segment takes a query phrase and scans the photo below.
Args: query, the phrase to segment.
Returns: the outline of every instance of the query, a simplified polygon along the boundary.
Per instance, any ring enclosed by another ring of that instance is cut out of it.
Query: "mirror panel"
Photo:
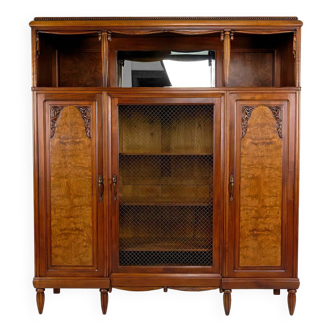
[[[205,51],[187,51],[183,52],[171,51],[117,51],[117,78],[119,87],[215,87],[215,51],[203,50]]]

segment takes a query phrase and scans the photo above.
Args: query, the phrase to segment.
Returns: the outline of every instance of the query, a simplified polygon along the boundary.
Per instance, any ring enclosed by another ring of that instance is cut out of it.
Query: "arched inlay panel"
[[[282,185],[282,110],[278,107],[256,106],[258,107],[243,107],[242,114],[241,163],[240,178],[240,245],[239,260],[240,266],[281,266],[281,261]]]
[[[90,108],[84,107],[66,106],[68,107],[51,107],[50,165],[51,225],[51,266],[91,266],[93,262],[93,257],[92,184],[92,147],[90,131]]]

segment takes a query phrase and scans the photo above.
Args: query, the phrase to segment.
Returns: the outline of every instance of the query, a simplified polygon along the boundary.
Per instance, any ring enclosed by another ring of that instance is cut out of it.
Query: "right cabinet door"
[[[228,202],[225,245],[226,264],[224,277],[256,277],[260,278],[277,277],[296,277],[296,245],[294,221],[295,181],[295,175],[297,147],[297,111],[296,103],[297,97],[295,93],[264,93],[260,94],[246,93],[229,93],[228,128],[229,133],[228,158],[229,164],[228,175]]]

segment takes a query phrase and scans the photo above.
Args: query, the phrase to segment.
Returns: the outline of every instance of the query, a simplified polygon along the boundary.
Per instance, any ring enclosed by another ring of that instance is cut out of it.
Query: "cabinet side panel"
[[[56,266],[90,266],[93,264],[92,209],[92,180],[91,139],[87,135],[82,117],[80,113],[76,107],[71,106],[63,108],[57,121],[54,135],[50,140],[50,160],[51,182],[51,265]]]
[[[240,266],[281,266],[281,224],[282,202],[282,140],[278,135],[276,123],[271,111],[267,106],[259,106],[254,108],[249,119],[246,133],[242,132],[241,147],[240,208]]]

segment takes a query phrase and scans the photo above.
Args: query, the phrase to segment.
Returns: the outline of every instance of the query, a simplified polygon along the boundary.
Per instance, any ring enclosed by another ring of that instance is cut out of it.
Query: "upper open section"
[[[33,29],[33,54],[36,58],[33,62],[33,87],[174,87],[199,87],[217,88],[226,87],[299,87],[300,28],[303,24],[294,17],[260,17],[227,18],[223,17],[199,18],[158,18],[37,18],[29,24]]]

